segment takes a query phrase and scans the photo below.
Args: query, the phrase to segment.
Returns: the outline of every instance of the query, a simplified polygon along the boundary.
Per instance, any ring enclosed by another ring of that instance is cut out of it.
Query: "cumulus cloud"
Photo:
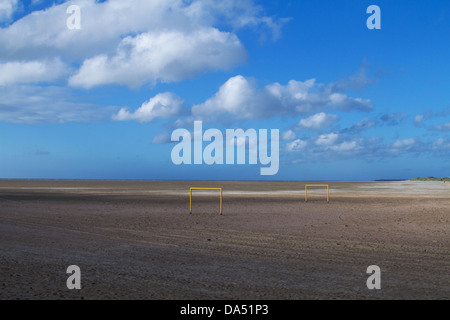
[[[16,84],[51,82],[61,78],[69,72],[70,68],[59,60],[55,60],[53,61],[41,61],[19,62],[12,62],[0,63],[0,86],[4,86]]]
[[[367,75],[368,67],[367,63],[365,61],[360,69],[356,73],[349,76],[345,78],[337,80],[335,83],[329,85],[327,89],[331,91],[336,92],[352,90],[358,90],[364,88],[377,82],[378,78],[372,78]]]
[[[122,40],[114,56],[100,55],[85,61],[78,73],[69,80],[69,85],[87,88],[107,84],[119,84],[137,87],[149,81],[175,82],[192,77],[204,71],[211,71],[228,69],[246,60],[246,52],[238,38],[234,34],[223,32],[213,28],[204,28],[193,32],[175,31],[154,32],[144,33],[134,37],[127,37]]]
[[[228,69],[246,61],[246,52],[235,33],[239,29],[249,27],[260,33],[263,26],[271,29],[274,34],[280,32],[283,22],[265,14],[261,7],[255,4],[253,0],[229,0],[225,1],[199,0],[186,1],[182,0],[112,0],[101,2],[90,0],[74,0],[67,3],[54,5],[44,10],[36,11],[15,22],[6,28],[0,29],[0,42],[2,46],[0,53],[0,60],[33,61],[59,57],[67,63],[82,64],[81,70],[71,79],[71,85],[88,88],[98,85],[114,83],[136,86],[148,81],[176,81],[189,78],[205,71]],[[66,27],[67,9],[68,5],[78,5],[81,10],[81,30],[70,30]],[[218,28],[232,29],[226,33]]]
[[[152,144],[167,144],[171,142],[171,136],[167,131],[160,133],[155,136],[152,141]]]
[[[58,82],[68,80],[69,84],[77,88],[89,88],[109,84],[115,84],[137,87],[147,83],[180,81],[205,72],[229,69],[246,61],[247,53],[236,34],[237,29],[249,27],[260,33],[263,28],[281,28],[282,21],[267,16],[262,9],[251,0],[244,1],[236,0],[219,1],[201,0],[186,1],[182,0],[110,0],[106,1],[82,0],[56,1],[42,10],[37,10],[0,29],[0,87],[9,86],[16,99],[25,103],[14,110],[8,101],[0,102],[9,109],[2,109],[2,121],[23,122],[25,118],[16,121],[13,115],[22,115],[31,111],[34,115],[28,118],[31,122],[48,120],[53,123],[57,106],[61,106],[61,119],[75,118],[67,115],[68,99],[60,99],[54,104],[39,111],[36,104],[30,107],[27,92],[39,93],[40,97],[54,95],[55,89],[48,90],[47,84],[53,86]],[[69,30],[65,24],[69,15],[66,11],[69,5],[78,5],[81,9],[81,30]],[[10,18],[20,1],[4,0],[0,2],[0,19]],[[125,109],[116,117],[131,118],[141,121],[149,121],[153,115],[146,115],[145,108],[132,115]],[[20,98],[20,88],[25,84],[35,84],[35,88],[28,87]],[[72,91],[66,90],[67,96],[73,98]],[[31,7],[42,3],[32,0]],[[5,110],[11,110],[11,116],[7,116]]]
[[[142,104],[142,105],[139,109],[132,113],[129,112],[127,108],[122,108],[117,114],[113,115],[113,120],[118,121],[135,120],[142,123],[146,122],[150,122],[157,118],[164,118],[162,119],[172,118],[180,115],[183,109],[184,101],[180,98],[171,93],[163,93],[157,95],[146,102]]]
[[[358,143],[357,141],[346,141],[334,146],[332,146],[331,149],[338,152],[352,152],[361,148]]]
[[[352,134],[358,134],[362,132],[376,127],[387,126],[397,126],[408,116],[404,113],[393,113],[391,114],[385,114],[372,118],[365,118],[348,128],[342,129],[339,133]]]
[[[268,36],[275,42],[280,36],[283,25],[291,19],[289,18],[277,18],[269,16],[264,12],[264,8],[253,1],[231,0],[222,1],[210,0],[204,0],[200,1],[195,1],[190,8],[190,12],[193,12],[197,19],[212,22],[217,19],[228,21],[235,30],[243,28],[252,28],[259,31],[262,39]],[[267,35],[265,31],[268,31],[269,35]]]
[[[417,138],[410,138],[400,139],[386,143],[382,137],[362,137],[358,131],[349,128],[336,133],[322,134],[286,144],[284,149],[286,152],[285,156],[290,162],[295,163],[322,161],[332,161],[356,158],[372,159],[395,157],[410,154],[423,154],[427,153],[437,157],[450,157],[450,139],[446,138],[441,138],[425,142]],[[301,151],[300,154],[295,152]]]
[[[287,152],[287,156],[289,159],[289,154],[301,152],[302,156],[301,158],[292,158],[292,162],[295,163],[309,161],[325,160],[349,158],[353,157],[353,156],[365,154],[373,156],[378,151],[375,145],[378,141],[371,141],[366,139],[351,137],[346,137],[336,133],[331,133],[329,134],[324,134],[304,140],[299,139],[286,145],[285,150]]]
[[[380,117],[380,120],[382,124],[392,126],[396,126],[400,124],[400,122],[404,120],[407,116],[407,114],[402,112],[398,112],[400,113],[395,113],[385,114]]]
[[[286,150],[289,152],[296,152],[303,151],[307,146],[308,144],[309,143],[300,139],[298,139],[286,145]]]
[[[440,138],[429,144],[427,144],[427,147],[429,147],[431,152],[436,156],[441,157],[450,157],[450,139],[448,138]]]
[[[444,132],[449,132],[450,130],[450,122],[448,122],[446,123],[441,125],[437,125],[435,128],[436,130]]]
[[[422,127],[432,131],[450,132],[450,121],[442,124],[426,124],[430,122],[430,120],[439,118],[441,122],[450,115],[450,106],[441,111],[435,112],[436,111],[427,110],[421,114],[416,115],[414,119],[414,125],[417,127]]]
[[[324,134],[319,136],[316,141],[315,144],[319,146],[331,146],[338,140],[339,136],[340,135],[335,133],[331,133],[329,134]]]
[[[350,128],[350,131],[357,132],[358,132],[370,129],[375,127],[376,125],[376,121],[366,118],[365,118],[354,125]]]
[[[327,114],[323,112],[311,116],[311,117],[300,120],[299,125],[299,127],[304,129],[319,130],[319,131],[325,128],[327,128],[331,126],[336,123],[339,119],[338,115],[328,114]]]
[[[417,126],[421,126],[423,121],[424,121],[424,116],[422,115],[416,115],[414,119],[414,125]]]
[[[415,144],[416,140],[412,138],[411,139],[397,140],[393,145],[394,149],[395,148],[409,147]]]
[[[18,6],[18,0],[1,0],[0,3],[0,23],[3,22],[7,22],[11,20],[13,14],[17,8]]]
[[[99,3],[91,0],[75,0],[68,3],[59,4],[26,16],[9,27],[0,31],[0,39],[6,50],[2,50],[0,57],[5,58],[16,57],[45,56],[57,54],[69,59],[80,61],[87,56],[93,56],[114,50],[125,35],[138,34],[152,30],[156,32],[163,30],[181,30],[192,31],[195,23],[200,23],[193,14],[189,14],[190,5],[181,0],[130,0],[126,1],[118,0],[111,0]],[[82,30],[68,30],[66,22],[68,15],[66,11],[69,5],[77,5],[81,8],[82,20]]]
[[[322,85],[316,83],[315,79],[308,80],[303,82],[292,80],[286,85],[282,85],[278,83],[271,84],[261,89],[257,87],[256,82],[239,75],[229,79],[219,90],[215,95],[203,103],[192,107],[192,112],[195,117],[206,120],[219,121],[250,119],[257,119],[300,114],[309,114],[326,109],[336,109],[344,111],[356,110],[363,111],[370,111],[373,107],[372,103],[368,100],[357,98],[353,98],[341,93],[332,93],[327,90],[324,90]],[[333,116],[327,117],[326,121],[333,120]]]
[[[440,138],[433,142],[432,147],[434,152],[439,155],[449,155],[450,153],[450,139],[448,138]]]
[[[230,116],[242,119],[247,119],[252,118],[252,114],[255,118],[257,117],[260,109],[264,108],[262,97],[258,93],[256,85],[242,76],[237,76],[230,79],[223,85],[221,87],[216,95],[200,105],[193,106],[192,111],[193,115],[201,119],[212,119],[216,120],[223,116]]]
[[[289,130],[284,132],[283,132],[282,136],[282,140],[287,141],[291,141],[297,139],[297,136],[293,130]]]
[[[411,149],[416,143],[416,139],[412,138],[408,139],[404,139],[395,141],[392,145],[391,152],[396,153],[403,152]]]
[[[363,157],[366,159],[373,159],[379,157],[396,157],[404,154],[422,152],[438,153],[445,154],[445,149],[439,147],[448,145],[448,140],[437,141],[433,144],[429,146],[420,143],[415,139],[409,139],[399,140],[393,143],[385,144],[382,139],[376,138],[366,138],[340,135],[332,132],[331,134],[321,135],[317,137],[312,137],[308,140],[303,141],[304,148],[300,150],[302,157],[293,157],[292,155],[295,151],[294,147],[284,149],[287,151],[286,156],[291,159],[292,163],[324,161],[333,161],[345,159],[350,159],[356,157]]]

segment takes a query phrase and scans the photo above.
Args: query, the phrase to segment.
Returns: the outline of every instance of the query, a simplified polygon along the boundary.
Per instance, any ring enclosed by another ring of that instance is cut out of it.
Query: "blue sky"
[[[366,180],[412,178],[418,176],[450,176],[450,4],[447,0],[426,1],[300,0],[292,1],[182,0],[78,1],[1,0],[0,5],[0,173],[0,178],[96,179],[307,180]],[[276,176],[260,177],[260,165],[173,165],[171,133],[178,128],[193,129],[194,120],[202,120],[205,128],[279,129],[282,137],[280,144],[280,170]],[[366,25],[368,6],[375,4],[381,8],[381,30],[369,30]],[[81,29],[69,30],[67,9],[72,4],[80,7]]]

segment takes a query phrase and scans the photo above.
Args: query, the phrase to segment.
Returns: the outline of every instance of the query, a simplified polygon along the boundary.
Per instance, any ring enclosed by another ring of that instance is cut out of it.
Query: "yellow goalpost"
[[[309,201],[308,200],[308,196],[307,194],[308,190],[308,187],[326,187],[327,189],[327,201],[328,203],[330,199],[329,186],[330,185],[306,185],[305,188],[305,202]]]
[[[192,214],[192,192],[195,190],[207,190],[220,191],[220,215],[222,215],[223,201],[223,188],[190,188],[190,214]]]

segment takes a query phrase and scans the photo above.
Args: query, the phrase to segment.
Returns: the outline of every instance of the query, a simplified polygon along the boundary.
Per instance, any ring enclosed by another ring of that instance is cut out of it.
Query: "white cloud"
[[[98,121],[109,120],[112,113],[116,112],[118,108],[113,106],[103,106],[85,102],[78,98],[74,97],[72,92],[66,88],[54,87],[55,86],[40,87],[25,85],[16,85],[14,86],[0,87],[0,121],[5,122],[25,124],[44,123],[55,123],[78,122],[84,123]]]
[[[113,120],[117,121],[121,121],[134,120],[141,122],[150,122],[157,118],[172,118],[178,116],[182,112],[184,101],[178,97],[171,93],[164,93],[156,95],[147,102],[143,103],[141,107],[133,113],[130,113],[126,108],[122,108],[118,113],[113,116]]]
[[[167,132],[163,132],[159,134],[158,134],[153,138],[152,143],[153,144],[166,144],[171,142],[171,135]]]
[[[255,85],[242,76],[237,76],[230,79],[221,87],[216,95],[202,104],[193,106],[192,111],[193,115],[202,119],[217,119],[223,116],[231,116],[240,119],[247,119],[258,116],[253,112],[257,111],[260,106],[263,107],[263,102],[259,96]]]
[[[323,112],[322,112],[305,119],[302,119],[299,123],[300,128],[315,130],[321,130],[329,127],[336,123],[339,119],[338,115],[327,114]]]
[[[0,29],[0,42],[2,46],[0,53],[0,61],[20,60],[25,61],[36,61],[60,57],[64,62],[84,65],[70,83],[87,88],[97,85],[116,83],[132,86],[148,81],[176,81],[189,78],[205,71],[227,69],[246,61],[246,52],[234,32],[241,28],[251,27],[257,32],[262,32],[262,28],[266,27],[279,34],[283,22],[267,16],[261,8],[252,1],[230,0],[225,1],[199,0],[186,1],[182,0],[112,0],[101,2],[90,0],[74,0],[67,3],[54,5],[44,10],[34,12],[22,18],[6,28]],[[78,5],[81,10],[81,30],[69,30],[66,26],[66,21],[69,16],[66,11],[68,5]],[[234,30],[230,32],[221,31],[219,27]],[[109,70],[109,67],[119,70]]]
[[[297,137],[297,136],[293,130],[287,130],[289,131],[285,131],[282,135],[282,140],[287,141],[291,141],[296,139]]]
[[[391,126],[396,126],[400,124],[400,122],[404,120],[407,116],[407,114],[402,112],[397,113],[385,114],[380,117],[381,122],[386,125]]]
[[[349,76],[345,78],[337,80],[337,81],[329,86],[328,89],[334,92],[337,92],[351,90],[357,90],[368,86],[372,84],[378,80],[375,78],[369,78],[367,75],[367,71],[368,67],[365,62],[361,67],[356,73]]]
[[[302,151],[307,147],[308,143],[307,141],[304,141],[300,139],[298,139],[286,145],[286,150],[289,152],[297,152]]]
[[[351,98],[343,94],[331,93],[323,89],[322,85],[316,83],[315,79],[308,80],[303,82],[292,80],[285,86],[278,83],[271,84],[261,89],[257,87],[255,81],[250,80],[240,75],[229,79],[212,98],[201,104],[193,106],[192,112],[195,117],[202,119],[224,121],[247,119],[257,119],[300,114],[309,114],[326,109],[332,108],[347,111],[353,110],[368,111],[374,108],[369,100],[365,100],[358,98]],[[328,117],[327,120],[332,119],[332,117]]]
[[[114,56],[100,55],[85,61],[78,73],[69,80],[70,85],[86,88],[113,83],[137,87],[149,81],[155,81],[172,82],[190,78],[204,71],[213,71],[221,69],[229,69],[246,60],[246,52],[239,40],[234,34],[222,32],[213,28],[205,28],[188,33],[181,31],[172,31],[153,33],[144,33],[137,36],[123,39]]]
[[[315,143],[319,146],[331,146],[336,142],[339,137],[339,134],[333,133],[328,134],[320,135],[317,139]]]
[[[417,140],[413,138],[409,138],[411,139],[401,139],[396,141],[392,144],[385,147],[385,150],[386,154],[397,155],[404,154],[402,153],[415,152],[420,151],[421,152],[425,151],[427,149],[426,147],[421,150],[421,146],[419,145]]]
[[[424,120],[424,116],[422,115],[417,115],[414,119],[414,123],[416,126],[420,126]]]
[[[52,61],[41,61],[19,62],[12,62],[0,63],[0,86],[29,83],[50,82],[58,79],[69,73],[69,68],[59,60]]]
[[[262,29],[266,29],[270,34],[270,37],[275,41],[280,37],[283,24],[289,21],[289,18],[284,18],[278,19],[266,15],[262,6],[256,5],[255,1],[241,0],[225,0],[221,1],[211,0],[203,0],[199,1],[194,1],[188,10],[199,20],[212,22],[218,19],[229,21],[234,30],[249,27],[257,30],[263,37],[267,36]]]
[[[305,141],[300,140],[286,145],[286,156],[292,163],[296,163],[322,161],[334,161],[355,158],[374,159],[381,158],[396,157],[407,154],[424,154],[428,153],[438,157],[448,158],[450,155],[450,139],[446,138],[440,138],[432,141],[424,142],[417,138],[401,139],[395,141],[391,143],[383,143],[384,139],[379,137],[365,138],[355,134],[348,128],[345,134],[341,134],[333,133],[320,135],[319,137],[312,137]],[[300,157],[292,153],[297,149],[302,152]]]
[[[283,21],[266,15],[262,7],[255,4],[255,1],[228,0],[224,1],[208,0],[127,0],[111,0],[100,2],[89,0],[72,0],[25,16],[8,27],[0,28],[0,62],[0,86],[16,86],[13,91],[18,99],[20,84],[25,84],[58,81],[70,72],[69,65],[79,68],[69,79],[70,86],[89,88],[107,84],[117,84],[136,87],[157,81],[170,82],[190,78],[207,71],[230,69],[246,60],[246,51],[235,33],[240,28],[252,28],[259,33],[270,32],[273,40],[279,36]],[[348,81],[340,80],[335,84],[323,85],[312,79],[305,81],[292,80],[284,85],[275,82],[260,89],[253,80],[240,76],[230,78],[215,95],[203,103],[193,106],[191,117],[222,122],[246,119],[260,119],[282,116],[309,115],[329,109],[369,111],[373,108],[370,100],[350,97],[338,91],[364,84],[368,80],[363,72]],[[171,104],[161,109],[155,101],[168,94],[163,94],[153,98],[134,112],[124,109],[114,115],[115,120],[151,121],[156,118],[170,118],[179,116],[181,112],[180,99],[171,94]],[[50,114],[43,105],[40,119],[38,110],[28,104],[18,110],[33,110],[35,117],[31,117],[30,121],[55,118],[57,105],[61,107],[61,112],[67,115],[68,99],[59,99],[57,104],[48,107]],[[67,7],[73,4],[81,7],[81,30],[70,30],[66,27]],[[37,87],[31,90],[36,97],[39,90],[45,91],[45,87]],[[21,101],[27,101],[26,91],[22,93]],[[64,115],[64,119],[75,119]]]
[[[60,55],[68,59],[79,61],[88,56],[93,56],[114,50],[120,42],[123,35],[137,34],[151,30],[155,31],[168,30],[193,30],[192,19],[185,12],[186,7],[181,0],[130,0],[126,1],[118,0],[111,0],[101,3],[90,0],[75,0],[68,3],[55,5],[45,10],[36,11],[26,16],[9,27],[0,31],[0,40],[6,50],[2,50],[0,58],[5,58],[13,56],[20,58],[39,57],[53,55]],[[69,16],[66,11],[68,6],[73,4],[81,7],[81,30],[69,30],[66,25],[66,20]]]
[[[386,155],[392,155],[396,156],[402,154],[413,152],[419,152],[423,153],[424,152],[431,151],[430,145],[425,145],[423,144],[418,140],[414,138],[410,138],[408,139],[400,139],[389,145],[385,146],[384,150]]]
[[[439,138],[431,144],[428,144],[430,147],[435,156],[450,158],[450,139],[448,138]]]
[[[439,131],[445,132],[449,132],[450,130],[450,122],[440,125],[436,126],[435,129]]]
[[[445,141],[447,141],[443,138],[441,138],[439,139],[434,142],[434,146],[439,147],[443,146],[444,144],[445,146]]]
[[[360,132],[361,131],[370,129],[375,127],[377,123],[373,120],[366,118],[363,119],[351,127],[349,130],[352,131]]]
[[[450,151],[450,139],[446,138],[440,138],[433,143],[433,147],[437,150],[445,150]]]
[[[413,138],[410,139],[398,140],[391,146],[396,149],[405,148],[409,148],[413,146],[416,142],[417,141]]]
[[[331,149],[338,152],[347,152],[354,151],[360,148],[360,147],[356,141],[352,141],[350,142],[344,142],[336,146],[332,146]]]
[[[18,0],[0,0],[0,22],[9,22],[12,17],[13,13],[14,13],[18,6]]]

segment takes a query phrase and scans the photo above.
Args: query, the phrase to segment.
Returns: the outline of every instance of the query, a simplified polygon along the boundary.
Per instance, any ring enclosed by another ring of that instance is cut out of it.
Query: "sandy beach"
[[[1,180],[0,188],[0,299],[272,299],[289,300],[314,299],[450,299],[450,183],[435,182],[330,182],[330,204],[326,200],[326,189],[310,190],[307,204],[304,198],[304,185],[312,182],[217,182],[67,181]],[[223,216],[219,215],[219,196],[217,192],[195,192],[193,202],[193,214],[189,215],[189,187],[219,187],[224,189]],[[66,288],[66,268],[75,264],[81,268],[82,289],[73,291]],[[382,289],[371,291],[366,287],[366,268],[374,264],[381,268]]]

